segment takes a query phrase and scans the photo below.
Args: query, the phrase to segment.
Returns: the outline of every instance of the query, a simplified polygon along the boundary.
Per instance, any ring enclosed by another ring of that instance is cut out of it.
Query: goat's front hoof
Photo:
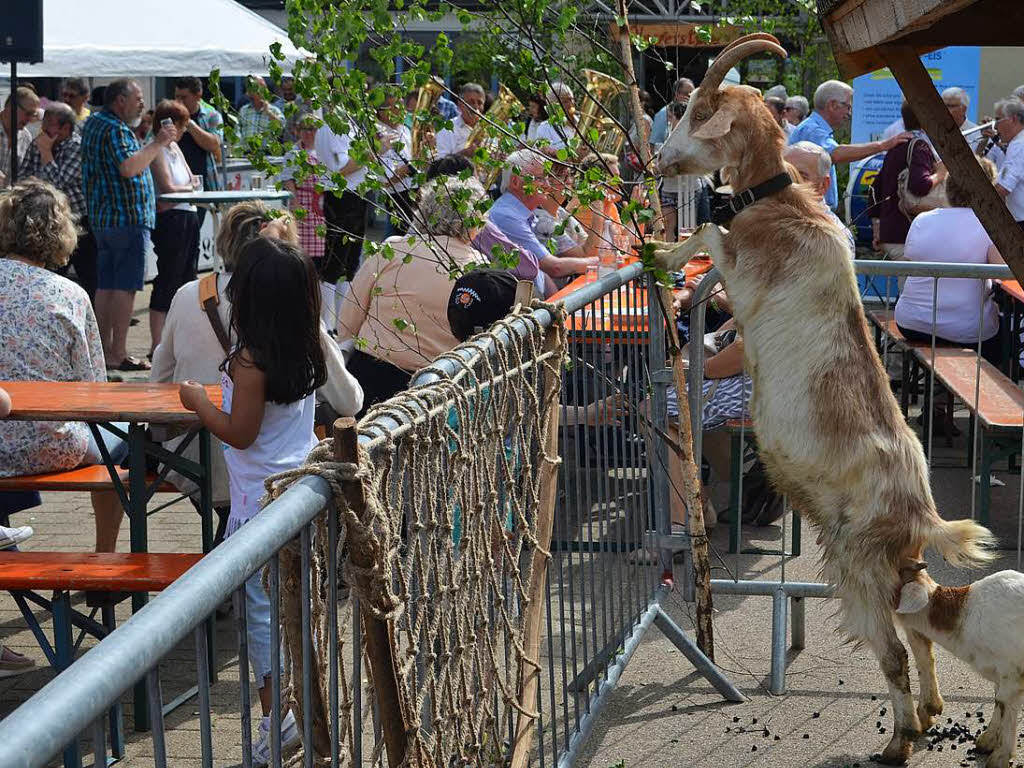
[[[1011,762],[1011,755],[1009,751],[1004,749],[999,749],[991,754],[988,758],[985,764],[987,768],[1008,768]]]
[[[936,701],[926,702],[922,701],[918,703],[917,712],[922,733],[931,728],[934,722],[934,717],[942,714],[944,706],[943,700],[939,696]]]
[[[913,753],[913,743],[908,739],[899,735],[895,735],[888,745],[876,759],[877,762],[886,765],[905,765]]]
[[[995,751],[999,745],[999,735],[997,729],[988,728],[976,739],[975,746],[976,751],[984,753],[990,753]]]

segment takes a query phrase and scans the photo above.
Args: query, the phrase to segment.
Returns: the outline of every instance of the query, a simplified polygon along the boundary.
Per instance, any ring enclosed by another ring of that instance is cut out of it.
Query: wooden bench
[[[88,553],[0,551],[0,590],[9,591],[52,667],[59,673],[69,667],[85,633],[101,639],[116,629],[114,606],[133,592],[162,591],[200,560],[203,555],[196,553]],[[120,703],[115,703],[110,712],[110,738],[112,754],[116,760],[125,755]],[[53,617],[53,643],[49,642],[29,604],[30,602],[51,612]],[[77,739],[64,748],[64,765],[68,768],[79,768],[81,761]],[[94,610],[88,615],[72,609],[71,592],[86,592],[86,603]],[[53,591],[51,600],[41,596],[40,591]],[[97,610],[101,611],[101,623],[94,620]],[[77,642],[74,637],[74,628],[81,630]]]
[[[1024,391],[995,366],[983,359],[979,361],[976,350],[937,346],[933,365],[930,348],[917,349],[914,353],[922,366],[934,370],[936,381],[964,404],[971,414],[971,429],[977,422],[979,429],[980,473],[980,496],[979,517],[982,524],[988,524],[990,512],[990,477],[993,463],[1001,459],[1012,459],[1021,454],[1021,432],[1024,427]],[[973,463],[973,441],[968,440],[968,467]]]
[[[0,478],[0,490],[47,491],[58,491],[71,492],[111,490],[114,484],[109,472],[103,464],[84,466],[71,470],[48,473]],[[165,481],[160,481],[159,486],[155,488],[155,492],[178,492],[174,486]],[[129,474],[128,470],[118,468],[117,473],[118,479],[123,483],[127,483]],[[150,473],[147,477],[147,486],[157,482],[158,476]]]

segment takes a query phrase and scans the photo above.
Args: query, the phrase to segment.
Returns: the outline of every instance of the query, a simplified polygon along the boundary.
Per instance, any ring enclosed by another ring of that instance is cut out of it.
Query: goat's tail
[[[959,567],[985,564],[997,558],[994,550],[997,543],[996,537],[986,528],[971,520],[964,519],[949,521],[939,519],[928,537],[928,543],[935,547],[950,564]]]

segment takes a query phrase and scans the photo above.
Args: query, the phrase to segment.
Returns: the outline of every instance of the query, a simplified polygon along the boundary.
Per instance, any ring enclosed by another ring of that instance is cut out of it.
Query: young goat
[[[1016,571],[1002,571],[982,579],[967,587],[946,587],[938,585],[924,570],[925,562],[901,569],[904,584],[898,596],[897,616],[905,629],[917,663],[924,697],[926,681],[934,680],[934,659],[928,647],[934,641],[964,661],[996,686],[994,714],[986,730],[976,741],[976,749],[991,753],[986,768],[1007,768],[1015,753],[1018,715],[1024,696],[1024,574]],[[942,701],[936,688],[931,697],[941,708]],[[930,723],[922,722],[922,727],[927,728]]]
[[[879,660],[893,702],[894,734],[882,754],[883,763],[901,764],[909,758],[922,723],[942,711],[933,670],[917,711],[910,690],[907,653],[896,631],[891,597],[900,586],[899,567],[905,560],[921,561],[925,547],[934,546],[951,563],[962,566],[989,560],[990,532],[968,520],[944,521],[935,509],[923,448],[901,414],[867,328],[844,233],[815,194],[805,186],[784,186],[783,134],[755,89],[743,86],[719,88],[726,72],[745,56],[768,50],[784,57],[786,53],[771,36],[762,34],[740,39],[718,57],[690,101],[686,113],[661,149],[659,163],[663,174],[707,174],[723,168],[742,201],[742,192],[774,179],[775,192],[739,210],[725,231],[707,224],[684,243],[659,245],[655,255],[664,268],[678,271],[695,253],[708,252],[722,275],[745,341],[746,370],[755,382],[751,405],[761,456],[773,481],[820,534],[823,576],[836,586],[845,632],[852,641],[869,644]],[[927,641],[913,646],[915,654],[930,653]]]

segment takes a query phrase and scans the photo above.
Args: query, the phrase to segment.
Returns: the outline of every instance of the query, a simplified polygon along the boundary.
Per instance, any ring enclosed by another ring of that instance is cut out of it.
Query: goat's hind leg
[[[934,717],[942,713],[944,705],[939,689],[936,673],[935,659],[932,641],[922,634],[912,629],[907,629],[907,638],[914,658],[919,680],[920,692],[917,709],[921,730],[924,731],[931,727]]]
[[[657,266],[668,271],[679,271],[696,255],[702,253],[708,253],[717,267],[722,263],[725,249],[720,228],[716,224],[706,223],[696,229],[687,240],[677,243],[658,243],[654,255]]]
[[[985,768],[1007,768],[1015,754],[1018,715],[1024,694],[1018,679],[1000,681],[996,687],[995,708],[991,723],[976,743],[976,748],[980,751],[992,751]]]
[[[911,693],[907,652],[896,631],[891,616],[879,617],[874,631],[866,635],[878,659],[888,685],[893,708],[893,736],[879,758],[881,763],[891,765],[902,765],[912,756],[914,739],[921,733],[920,724]]]

